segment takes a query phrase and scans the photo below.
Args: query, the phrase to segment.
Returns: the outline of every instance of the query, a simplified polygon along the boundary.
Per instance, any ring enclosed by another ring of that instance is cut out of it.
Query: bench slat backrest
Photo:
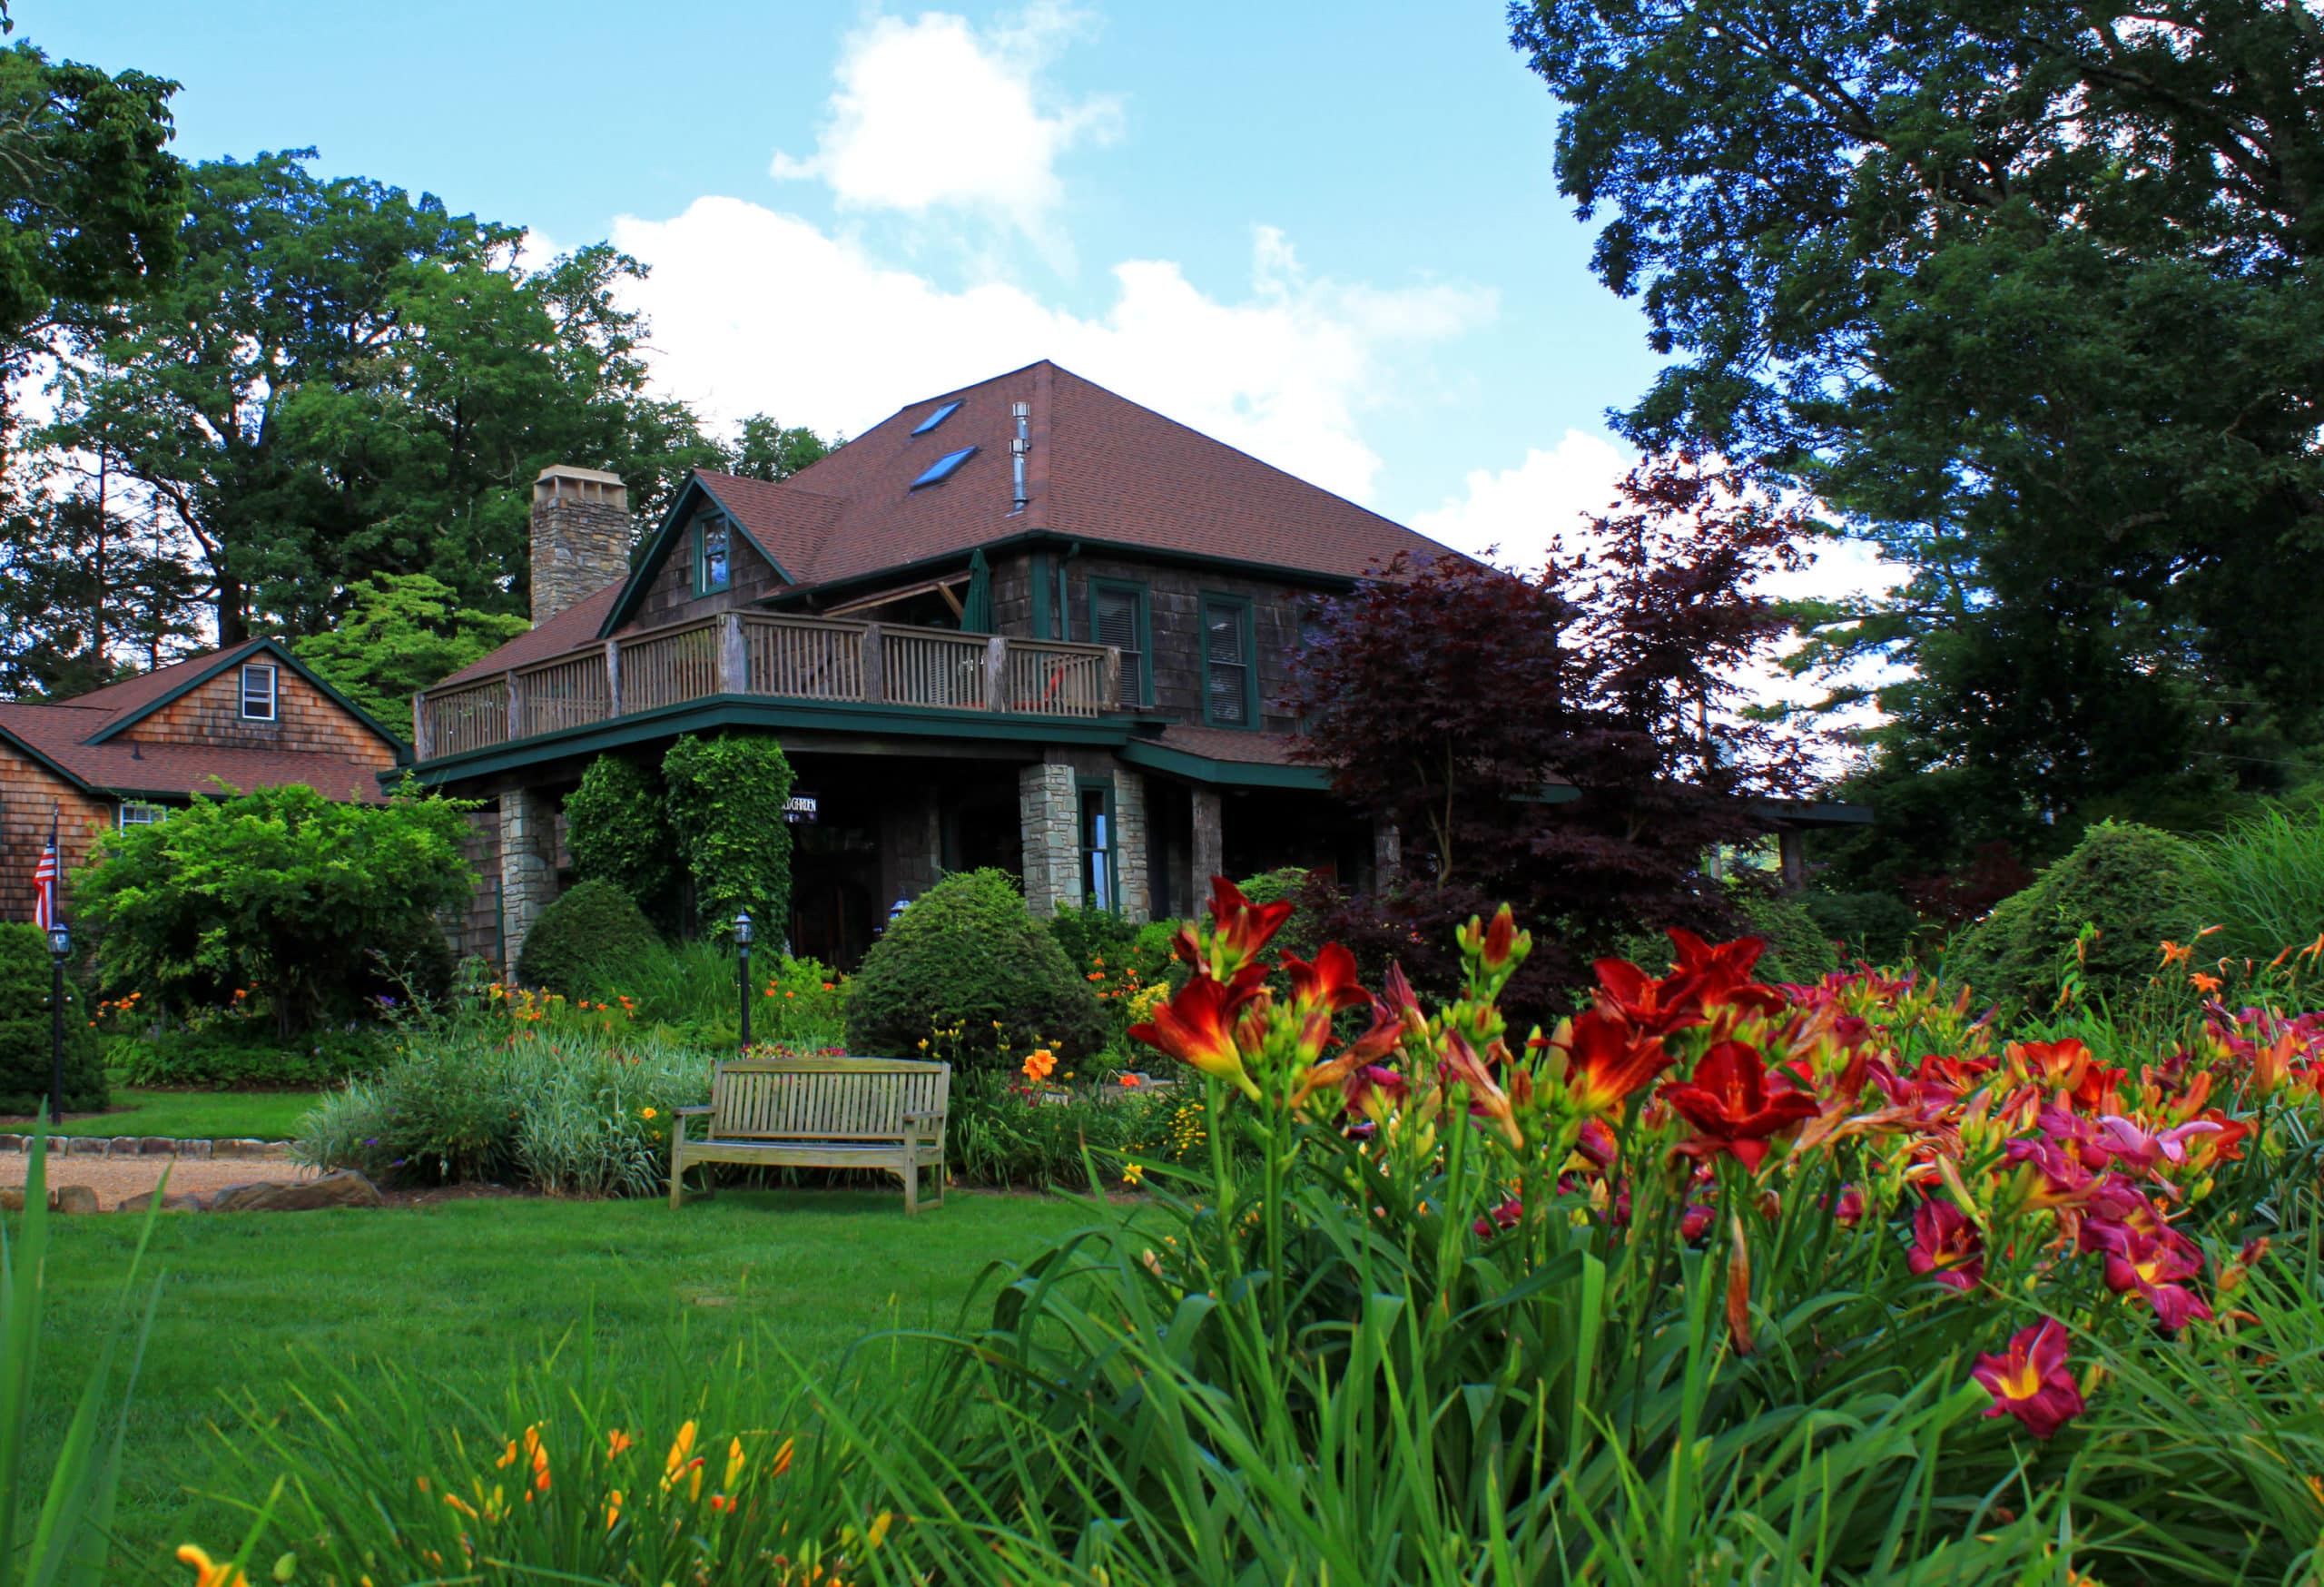
[[[741,1060],[719,1063],[714,1070],[710,1135],[711,1138],[895,1141],[904,1138],[907,1113],[944,1113],[949,1100],[950,1064],[900,1060],[841,1058]]]

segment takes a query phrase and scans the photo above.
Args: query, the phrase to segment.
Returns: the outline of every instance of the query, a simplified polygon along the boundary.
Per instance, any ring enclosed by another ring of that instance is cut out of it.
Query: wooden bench
[[[907,1215],[917,1213],[919,1172],[925,1168],[936,1170],[936,1204],[943,1202],[944,1140],[950,1070],[948,1063],[867,1058],[842,1057],[724,1061],[715,1066],[710,1105],[675,1109],[671,1142],[670,1201],[673,1208],[682,1205],[682,1174],[689,1164],[716,1162],[886,1170],[902,1178]],[[707,1117],[706,1137],[688,1138],[689,1120]]]

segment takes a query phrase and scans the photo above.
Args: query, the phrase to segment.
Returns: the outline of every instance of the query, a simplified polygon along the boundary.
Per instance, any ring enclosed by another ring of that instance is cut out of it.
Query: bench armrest
[[[697,1105],[672,1109],[674,1116],[683,1118],[708,1115],[714,1111],[713,1105]]]
[[[902,1117],[904,1122],[931,1121],[940,1121],[948,1116],[945,1110],[921,1110],[904,1113]]]

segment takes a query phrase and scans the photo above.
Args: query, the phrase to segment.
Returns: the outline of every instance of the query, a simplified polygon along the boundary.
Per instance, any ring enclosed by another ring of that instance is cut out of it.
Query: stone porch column
[[[1374,891],[1385,892],[1400,879],[1402,870],[1400,829],[1393,823],[1376,820],[1373,824]]]
[[[1029,907],[1037,917],[1052,917],[1060,906],[1077,905],[1082,897],[1075,779],[1072,765],[1055,761],[1022,768],[1019,777],[1023,880]]]
[[[556,895],[555,850],[556,800],[533,789],[518,788],[503,792],[499,798],[499,853],[504,971],[513,972],[531,924]]]
[[[1212,879],[1224,872],[1221,798],[1215,789],[1197,787],[1192,790],[1192,831],[1189,898],[1193,913],[1199,918],[1204,912],[1210,896]]]
[[[1128,923],[1142,924],[1148,919],[1150,896],[1149,826],[1147,814],[1146,788],[1141,774],[1118,764],[1113,772],[1114,786],[1116,868],[1120,895],[1117,902],[1119,914]]]

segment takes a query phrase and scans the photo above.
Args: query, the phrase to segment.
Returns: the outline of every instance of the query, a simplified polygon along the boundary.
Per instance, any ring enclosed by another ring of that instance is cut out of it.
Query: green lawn
[[[211,1424],[233,1425],[224,1396],[252,1393],[268,1407],[287,1407],[293,1355],[375,1379],[381,1363],[442,1393],[489,1395],[504,1385],[512,1363],[590,1320],[599,1360],[607,1370],[668,1358],[675,1348],[705,1362],[735,1337],[767,1323],[794,1356],[814,1361],[878,1327],[948,1325],[984,1265],[1088,1220],[1087,1205],[1041,1197],[961,1194],[907,1222],[896,1194],[793,1191],[724,1194],[673,1213],[664,1203],[480,1199],[374,1211],[165,1217],[159,1221],[145,1273],[164,1282],[133,1417],[120,1526],[141,1563],[188,1539],[230,1536],[228,1518],[198,1498],[212,1468]],[[52,1385],[33,1460],[52,1454],[91,1339],[110,1323],[140,1223],[133,1217],[59,1219],[47,1265],[51,1290],[40,1377]]]
[[[320,1094],[307,1091],[233,1091],[143,1090],[115,1086],[113,1090],[113,1109],[99,1115],[69,1115],[57,1133],[71,1136],[143,1136],[190,1138],[240,1138],[284,1140],[297,1136],[300,1119],[316,1105]],[[0,1119],[0,1129],[29,1131],[31,1119]]]

